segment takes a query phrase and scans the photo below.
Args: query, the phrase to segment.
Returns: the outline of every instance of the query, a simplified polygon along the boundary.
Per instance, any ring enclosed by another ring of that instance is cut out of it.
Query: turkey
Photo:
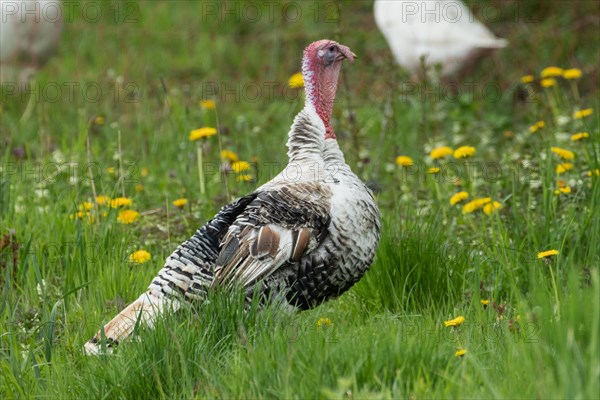
[[[38,69],[46,63],[56,50],[63,23],[63,11],[59,0],[22,0],[16,1],[0,0],[0,82],[4,84],[8,83],[25,84]]]
[[[107,350],[130,335],[138,322],[150,327],[155,319],[164,312],[177,310],[184,301],[202,301],[210,289],[242,288],[249,299],[258,292],[263,300],[275,297],[292,308],[302,310],[317,306],[328,299],[337,297],[361,278],[372,262],[379,242],[380,214],[372,193],[346,164],[330,121],[342,62],[346,59],[353,61],[356,56],[347,47],[330,40],[320,40],[309,45],[303,53],[302,72],[305,84],[305,106],[295,118],[288,136],[288,165],[276,177],[253,192],[222,208],[216,215],[170,255],[147,291],[113,319],[84,346],[87,354],[96,354],[103,348],[102,335],[106,337]]]
[[[416,1],[412,0],[375,0],[374,13],[376,24],[388,43],[397,62],[415,75],[421,67],[421,58],[424,57],[426,65],[442,64],[441,76],[445,77],[453,74],[472,63],[478,58],[491,50],[505,47],[508,42],[504,39],[497,38],[489,29],[476,19],[467,7],[459,0]]]

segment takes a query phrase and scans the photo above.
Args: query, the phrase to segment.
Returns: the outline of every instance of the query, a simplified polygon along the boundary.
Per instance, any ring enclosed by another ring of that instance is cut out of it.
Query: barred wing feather
[[[323,240],[326,235],[330,219],[329,214],[329,204],[327,200],[330,196],[329,188],[323,184],[311,182],[286,185],[279,188],[259,193],[230,227],[221,245],[221,250],[216,262],[214,286],[229,285],[236,285],[247,288],[270,275],[283,265],[299,261],[304,256],[311,253]]]

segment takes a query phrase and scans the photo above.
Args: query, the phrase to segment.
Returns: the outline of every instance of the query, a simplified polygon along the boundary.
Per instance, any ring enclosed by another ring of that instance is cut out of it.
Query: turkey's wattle
[[[307,309],[340,295],[361,278],[372,262],[379,242],[380,214],[372,194],[345,162],[330,124],[339,71],[343,60],[356,57],[348,48],[330,40],[321,40],[308,46],[304,53],[303,76],[306,87],[305,107],[295,118],[288,136],[288,165],[279,175],[253,192],[224,207],[207,223],[170,255],[147,291],[125,309],[104,327],[107,348],[129,336],[138,322],[149,325],[165,311],[178,309],[183,301],[193,300],[202,301],[210,288],[235,286],[244,288],[249,299],[257,291],[266,298],[277,298],[298,309]],[[101,350],[101,332],[84,345],[86,352],[93,354]]]

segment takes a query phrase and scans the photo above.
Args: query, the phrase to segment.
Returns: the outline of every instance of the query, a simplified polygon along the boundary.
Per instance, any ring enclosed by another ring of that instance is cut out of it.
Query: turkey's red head
[[[335,99],[340,68],[343,60],[347,59],[353,62],[356,56],[349,48],[331,40],[320,40],[311,44],[305,49],[304,54],[302,68],[302,72],[306,93],[306,102],[314,107],[315,110],[322,120],[325,126],[326,130],[325,138],[331,138],[335,139],[335,134],[331,125],[330,120]]]

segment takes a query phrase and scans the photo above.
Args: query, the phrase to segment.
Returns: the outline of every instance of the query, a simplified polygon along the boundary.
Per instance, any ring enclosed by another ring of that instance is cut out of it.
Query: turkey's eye
[[[335,46],[332,46],[328,47],[324,58],[326,66],[327,65],[328,65],[334,61],[337,55],[337,47]]]

